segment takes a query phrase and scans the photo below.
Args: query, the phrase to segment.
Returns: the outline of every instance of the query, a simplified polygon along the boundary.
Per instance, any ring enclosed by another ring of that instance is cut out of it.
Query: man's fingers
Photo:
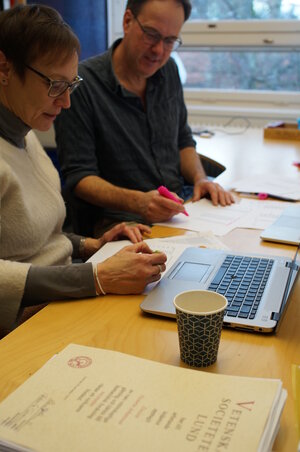
[[[219,202],[219,195],[217,186],[214,184],[210,185],[209,184],[208,192],[211,198],[213,205],[217,206]]]
[[[160,195],[156,197],[156,201],[160,209],[163,209],[164,211],[169,210],[170,214],[182,213],[184,210],[183,204],[183,200],[180,199],[182,198],[178,198],[178,202],[171,200]]]

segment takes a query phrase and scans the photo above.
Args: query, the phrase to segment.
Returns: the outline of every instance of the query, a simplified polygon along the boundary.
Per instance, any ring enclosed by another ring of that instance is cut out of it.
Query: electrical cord
[[[192,133],[201,137],[209,138],[215,135],[216,132],[222,133],[228,135],[244,135],[251,126],[251,123],[249,119],[245,117],[232,117],[226,122],[222,128],[216,128],[200,130],[192,130]],[[229,131],[224,128],[228,127],[238,120],[241,121],[242,119],[245,123],[245,125],[242,130],[236,131]]]

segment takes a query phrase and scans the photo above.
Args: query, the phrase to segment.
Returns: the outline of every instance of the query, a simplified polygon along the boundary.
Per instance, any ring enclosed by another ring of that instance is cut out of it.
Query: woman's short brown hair
[[[25,64],[30,64],[40,58],[47,58],[49,64],[58,61],[63,61],[72,56],[75,50],[79,55],[80,49],[80,44],[77,37],[70,27],[63,20],[59,13],[51,7],[36,4],[34,5],[18,5],[12,9],[6,10],[0,13],[0,49],[5,55],[7,60],[11,62],[19,76],[23,78],[25,70]]]

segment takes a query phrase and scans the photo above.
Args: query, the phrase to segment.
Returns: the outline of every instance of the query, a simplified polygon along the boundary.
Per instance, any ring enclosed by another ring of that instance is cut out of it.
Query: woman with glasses
[[[147,283],[158,280],[165,267],[166,256],[161,253],[153,253],[142,241],[142,232],[149,232],[149,228],[141,225],[131,228],[123,224],[118,225],[98,239],[80,237],[73,234],[65,235],[62,231],[65,215],[65,205],[60,193],[59,175],[31,129],[47,131],[61,110],[70,107],[70,94],[82,81],[77,72],[79,45],[78,39],[54,9],[40,5],[19,6],[0,13],[0,328],[9,330],[18,324],[24,308],[55,300],[70,299],[115,293],[141,293]],[[91,263],[71,264],[71,256],[86,259],[105,243],[126,235],[136,244],[125,248],[109,259],[93,268]]]

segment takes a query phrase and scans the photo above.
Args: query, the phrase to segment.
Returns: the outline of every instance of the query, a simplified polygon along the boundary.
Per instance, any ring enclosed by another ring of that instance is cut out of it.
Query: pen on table
[[[172,200],[177,203],[181,204],[181,201],[174,196],[165,186],[161,186],[157,189],[161,196],[162,196],[171,200]],[[185,209],[182,213],[187,216],[189,216]]]

